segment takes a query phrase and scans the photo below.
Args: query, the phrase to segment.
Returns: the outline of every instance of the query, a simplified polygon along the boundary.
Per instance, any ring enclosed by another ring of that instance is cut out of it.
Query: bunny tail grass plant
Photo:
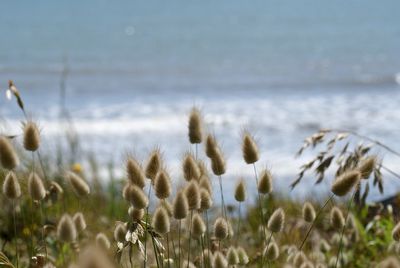
[[[266,252],[270,251],[269,250],[269,246],[271,242],[274,233],[277,233],[282,231],[284,227],[285,221],[285,214],[283,209],[281,208],[277,208],[272,214],[268,221],[267,226],[270,232],[270,235],[267,241],[266,248]],[[263,266],[264,253],[261,258],[261,263]],[[267,258],[268,267],[269,265],[269,259]],[[277,255],[279,256],[279,249]]]
[[[195,155],[196,161],[198,158],[198,146],[202,141],[203,136],[202,125],[202,117],[200,111],[195,107],[193,107],[191,111],[189,116],[188,129],[188,134],[189,140],[191,144],[195,144]]]
[[[193,156],[189,153],[186,153],[184,156],[182,163],[182,165],[183,175],[186,181],[191,181],[192,179],[199,180],[201,175],[201,171],[196,161]]]
[[[5,136],[0,136],[0,163],[2,167],[6,169],[11,170],[15,169],[19,164],[19,159],[13,147],[8,138],[4,137]]]
[[[235,199],[238,203],[238,221],[237,228],[236,245],[238,245],[239,238],[240,234],[241,214],[241,205],[246,199],[246,187],[245,183],[243,179],[240,179],[235,189],[235,193],[234,195]]]
[[[21,195],[21,188],[17,178],[14,172],[10,171],[9,171],[3,183],[3,189],[2,187],[3,193],[7,199],[11,200],[12,204],[13,223],[14,231],[15,246],[16,262],[16,267],[18,268],[19,266],[19,252],[17,234],[16,209],[15,202]]]
[[[186,218],[187,214],[188,214],[189,208],[188,202],[186,194],[183,190],[179,190],[174,200],[173,205],[173,216],[177,221],[178,219],[178,267],[180,267],[181,261],[181,220]]]
[[[163,167],[163,162],[161,152],[159,148],[154,148],[150,153],[147,163],[145,167],[145,177],[149,179],[150,183],[147,197],[149,204],[151,201],[151,195],[152,185],[154,185],[155,179],[158,173]],[[148,227],[149,211],[149,207],[147,206],[146,210],[145,219],[145,224],[144,251],[144,255],[145,255],[143,264],[145,268],[146,267],[147,257],[147,247]]]
[[[137,160],[131,157],[127,157],[129,158],[126,161],[126,173],[129,181],[133,184],[143,189],[146,186],[145,177],[143,170],[141,166],[137,161]]]
[[[192,229],[193,211],[196,210],[200,209],[201,201],[200,192],[197,181],[192,180],[188,185],[185,190],[186,198],[187,196],[188,205],[190,212],[189,230],[188,251],[188,255],[187,262],[191,261],[190,260],[191,244]]]

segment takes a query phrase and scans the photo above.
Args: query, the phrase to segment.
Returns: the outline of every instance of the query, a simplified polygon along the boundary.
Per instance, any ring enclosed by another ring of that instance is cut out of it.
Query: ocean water
[[[194,149],[187,142],[187,115],[193,105],[200,107],[203,112],[208,130],[216,134],[227,156],[228,174],[225,179],[227,191],[233,189],[237,176],[249,177],[249,188],[254,190],[251,167],[244,164],[241,158],[240,141],[242,129],[248,129],[255,134],[262,152],[259,168],[266,166],[273,170],[277,190],[283,193],[302,195],[327,192],[327,183],[317,187],[309,187],[313,180],[311,175],[295,192],[289,192],[288,185],[295,177],[299,167],[310,155],[300,159],[293,159],[304,138],[320,128],[351,129],[378,139],[399,150],[400,112],[400,2],[396,0],[378,1],[319,1],[315,0],[293,1],[152,1],[117,1],[106,0],[74,1],[13,1],[5,0],[0,2],[0,20],[0,106],[1,130],[5,133],[18,133],[22,117],[15,105],[4,97],[8,79],[13,79],[23,95],[30,116],[38,120],[46,141],[44,149],[53,153],[57,139],[63,131],[58,123],[60,98],[59,81],[64,66],[68,66],[69,74],[67,81],[66,103],[82,143],[82,160],[87,152],[94,151],[102,164],[114,159],[119,167],[125,153],[134,151],[142,160],[154,146],[160,146],[175,180],[180,179],[179,160],[186,151]],[[400,182],[388,175],[385,181],[385,196],[400,191]],[[399,171],[398,159],[381,150],[377,152],[393,170]],[[370,200],[376,200],[382,197],[375,191]]]

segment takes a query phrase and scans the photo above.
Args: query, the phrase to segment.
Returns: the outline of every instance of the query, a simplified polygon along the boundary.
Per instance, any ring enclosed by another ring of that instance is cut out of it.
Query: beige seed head
[[[87,226],[84,216],[81,212],[79,212],[74,214],[73,218],[72,218],[76,228],[77,232],[79,233],[85,230]]]
[[[218,252],[215,253],[214,258],[214,268],[226,268],[228,267],[228,263],[225,257],[222,253],[218,251]]]
[[[205,223],[204,222],[199,214],[195,214],[193,217],[192,222],[192,234],[194,238],[199,239],[200,239],[203,234],[205,233],[206,229]]]
[[[164,207],[158,207],[154,213],[152,223],[153,227],[157,233],[161,234],[165,234],[169,232],[170,230],[170,222],[168,214]]]
[[[331,190],[335,195],[339,196],[343,196],[350,192],[354,186],[358,184],[359,180],[360,180],[361,174],[358,170],[353,170],[355,171],[350,171],[345,173],[338,178],[336,179],[331,188]]]
[[[165,199],[169,197],[171,193],[171,182],[170,178],[168,174],[165,170],[160,170],[156,176],[154,186],[155,191],[155,195],[160,199]]]
[[[124,241],[125,243],[125,237],[127,232],[127,228],[126,228],[125,224],[119,223],[116,227],[114,231],[114,237],[115,241],[123,243]]]
[[[244,202],[246,199],[246,187],[243,179],[240,179],[240,180],[237,185],[235,189],[235,194],[234,194],[236,201],[240,202]]]
[[[364,179],[368,179],[373,171],[376,165],[376,158],[375,156],[371,156],[369,157],[368,157],[361,162],[358,168],[358,170],[361,174],[361,178]]]
[[[283,230],[285,220],[285,216],[284,212],[282,208],[279,208],[275,210],[268,221],[268,229],[272,232],[279,232]]]
[[[343,228],[344,224],[345,224],[345,220],[342,213],[340,209],[336,207],[334,207],[331,209],[330,216],[330,220],[331,224],[334,229],[339,229]]]
[[[219,176],[225,174],[226,170],[226,164],[223,153],[219,150],[220,149],[216,150],[215,154],[211,159],[211,168],[213,172],[216,176]]]
[[[238,248],[237,246],[237,251],[239,259],[239,265],[244,265],[248,264],[249,260],[249,258],[245,250],[240,245]]]
[[[199,179],[203,176],[204,176],[208,178],[208,171],[206,163],[202,160],[197,160],[197,165],[200,171],[201,175]]]
[[[203,189],[207,190],[210,195],[212,194],[212,188],[209,178],[206,176],[202,175],[199,182],[199,186]]]
[[[218,150],[218,146],[215,137],[210,134],[208,134],[206,140],[205,148],[205,152],[208,158],[213,158]]]
[[[24,125],[23,134],[23,143],[24,147],[27,151],[31,151],[33,152],[37,150],[39,148],[40,144],[40,132],[35,122],[29,121]]]
[[[145,176],[143,170],[141,166],[137,161],[136,159],[132,158],[128,158],[126,162],[126,170],[127,176],[129,180],[132,184],[134,184],[141,188],[144,188],[145,186]]]
[[[200,198],[201,200],[200,209],[204,211],[210,209],[212,207],[213,203],[212,199],[209,193],[206,189],[201,189],[200,192]]]
[[[146,166],[145,171],[145,176],[153,182],[156,176],[160,169],[162,169],[162,159],[161,154],[159,149],[154,149],[150,154],[149,159]]]
[[[149,202],[148,198],[145,194],[141,188],[135,185],[130,185],[128,190],[127,193],[127,197],[128,199],[134,207],[138,209],[142,209],[147,207]]]
[[[296,253],[294,259],[293,258],[293,263],[296,267],[300,267],[303,263],[307,262],[308,260],[305,254],[301,251],[300,251]]]
[[[196,210],[200,208],[201,202],[200,192],[198,184],[196,181],[191,181],[188,185],[185,190],[185,192],[188,202],[189,210]]]
[[[258,185],[258,189],[259,193],[264,194],[268,194],[272,192],[272,176],[269,170],[265,169],[261,172]]]
[[[75,241],[77,237],[77,233],[75,225],[72,219],[68,214],[64,214],[61,218],[57,226],[57,236],[60,241],[68,243],[71,242]]]
[[[259,159],[259,153],[257,145],[254,140],[252,136],[247,132],[243,135],[242,147],[242,151],[243,157],[246,163],[248,164],[252,164],[258,161]]]
[[[265,258],[269,261],[273,261],[277,259],[279,256],[279,249],[276,243],[274,242],[270,242],[270,244],[266,246],[266,248],[264,250],[264,254]]]
[[[173,215],[175,219],[180,220],[184,219],[187,216],[189,208],[188,201],[185,193],[182,190],[178,192],[174,200],[173,207]]]
[[[213,267],[214,259],[213,253],[207,249],[206,248],[203,252],[204,260],[204,265],[207,267]]]
[[[20,197],[21,195],[21,188],[15,173],[11,171],[10,170],[6,177],[3,184],[3,194],[9,199],[15,199]]]
[[[134,222],[139,222],[143,217],[145,212],[144,209],[138,209],[132,206],[130,208],[129,206],[128,213],[129,215]]]
[[[190,143],[194,144],[198,144],[202,142],[202,120],[200,112],[197,108],[193,107],[190,113],[189,119],[188,130],[188,134]]]
[[[399,242],[400,240],[400,222],[396,224],[392,231],[392,237],[395,241]]]
[[[19,163],[19,159],[13,147],[8,138],[4,137],[5,136],[0,136],[0,162],[3,168],[11,170],[15,168]]]
[[[234,265],[239,264],[239,257],[237,252],[235,248],[231,246],[228,250],[227,253],[227,261],[229,265],[236,266]]]
[[[79,176],[76,173],[70,172],[67,173],[67,178],[69,181],[75,193],[80,197],[87,196],[89,193],[90,195],[90,188],[86,181],[84,180]]]
[[[96,236],[96,243],[97,247],[106,251],[110,249],[111,245],[110,241],[104,233],[98,233]]]
[[[307,222],[313,222],[316,216],[316,213],[314,208],[312,204],[308,202],[306,202],[303,206],[302,212],[303,216],[303,219]]]
[[[46,195],[46,191],[42,180],[35,172],[31,173],[28,179],[28,191],[30,195],[30,196],[33,200],[38,201],[43,200]]]
[[[194,159],[194,158],[190,153],[186,153],[183,159],[182,164],[183,174],[186,181],[191,181],[192,179],[199,180],[200,176],[201,176],[201,172],[197,163]]]
[[[222,240],[228,237],[228,231],[229,233],[228,226],[228,225],[225,219],[221,217],[217,218],[214,224],[214,233],[215,237],[219,240]]]

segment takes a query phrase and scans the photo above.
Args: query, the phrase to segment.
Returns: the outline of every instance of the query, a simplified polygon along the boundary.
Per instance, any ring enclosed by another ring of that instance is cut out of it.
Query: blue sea
[[[311,153],[297,160],[293,157],[305,138],[320,128],[350,129],[380,140],[400,151],[400,0],[371,1],[319,0],[285,1],[280,0],[228,1],[176,1],[89,0],[85,1],[50,0],[22,1],[1,0],[0,5],[0,104],[1,132],[9,134],[20,133],[20,122],[23,118],[14,102],[6,100],[5,93],[9,79],[13,80],[21,92],[30,117],[39,121],[45,141],[43,149],[51,154],[64,130],[59,125],[60,97],[59,83],[62,71],[67,66],[69,72],[66,82],[66,104],[80,138],[82,148],[80,157],[83,162],[89,152],[94,152],[103,166],[112,158],[119,169],[125,154],[133,151],[143,160],[155,145],[161,148],[174,179],[180,179],[179,162],[185,152],[192,149],[187,140],[187,115],[194,104],[202,110],[208,131],[214,133],[220,141],[227,157],[226,191],[230,191],[239,175],[249,179],[249,189],[254,189],[251,166],[244,165],[241,157],[240,140],[243,129],[248,129],[256,135],[262,153],[258,168],[269,167],[273,172],[277,191],[298,196],[329,191],[328,184],[310,188],[314,180],[311,173],[297,190],[290,192],[288,186],[295,177],[301,164],[310,159]],[[400,190],[400,180],[387,174],[385,181],[385,197]],[[378,154],[391,169],[400,172],[399,159],[379,149]],[[382,197],[374,190],[371,201]]]

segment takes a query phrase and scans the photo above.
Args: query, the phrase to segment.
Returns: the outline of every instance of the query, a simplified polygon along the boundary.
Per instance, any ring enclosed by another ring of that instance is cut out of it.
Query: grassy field
[[[188,147],[193,153],[186,154],[182,160],[182,183],[173,186],[160,149],[154,149],[146,160],[128,156],[120,166],[126,171],[123,177],[115,177],[114,167],[109,165],[109,178],[96,178],[96,163],[92,161],[92,171],[84,170],[79,163],[74,163],[73,154],[65,152],[55,161],[53,156],[40,154],[41,136],[35,120],[28,119],[22,97],[14,84],[10,82],[9,95],[16,100],[22,112],[23,127],[17,136],[0,135],[0,181],[2,185],[0,220],[0,267],[164,267],[302,267],[400,267],[397,257],[400,252],[400,225],[397,225],[397,206],[368,205],[366,201],[370,185],[383,191],[382,170],[391,172],[373,152],[372,147],[380,147],[394,154],[398,154],[382,143],[349,131],[337,130],[322,130],[306,139],[298,154],[312,147],[321,148],[314,159],[304,164],[291,187],[297,187],[307,172],[314,172],[317,183],[323,181],[328,170],[335,171],[336,177],[331,184],[331,193],[323,203],[300,202],[274,193],[274,179],[268,169],[260,169],[258,146],[249,132],[243,133],[242,148],[243,160],[254,172],[254,178],[238,179],[235,192],[224,192],[225,156],[216,137],[204,132],[201,113],[194,107],[188,117]],[[257,202],[249,205],[247,187],[251,184],[257,186]],[[367,141],[372,145],[354,145],[347,140],[350,136]],[[234,197],[236,204],[225,205],[226,196]],[[218,188],[211,187],[211,180],[218,180]]]

